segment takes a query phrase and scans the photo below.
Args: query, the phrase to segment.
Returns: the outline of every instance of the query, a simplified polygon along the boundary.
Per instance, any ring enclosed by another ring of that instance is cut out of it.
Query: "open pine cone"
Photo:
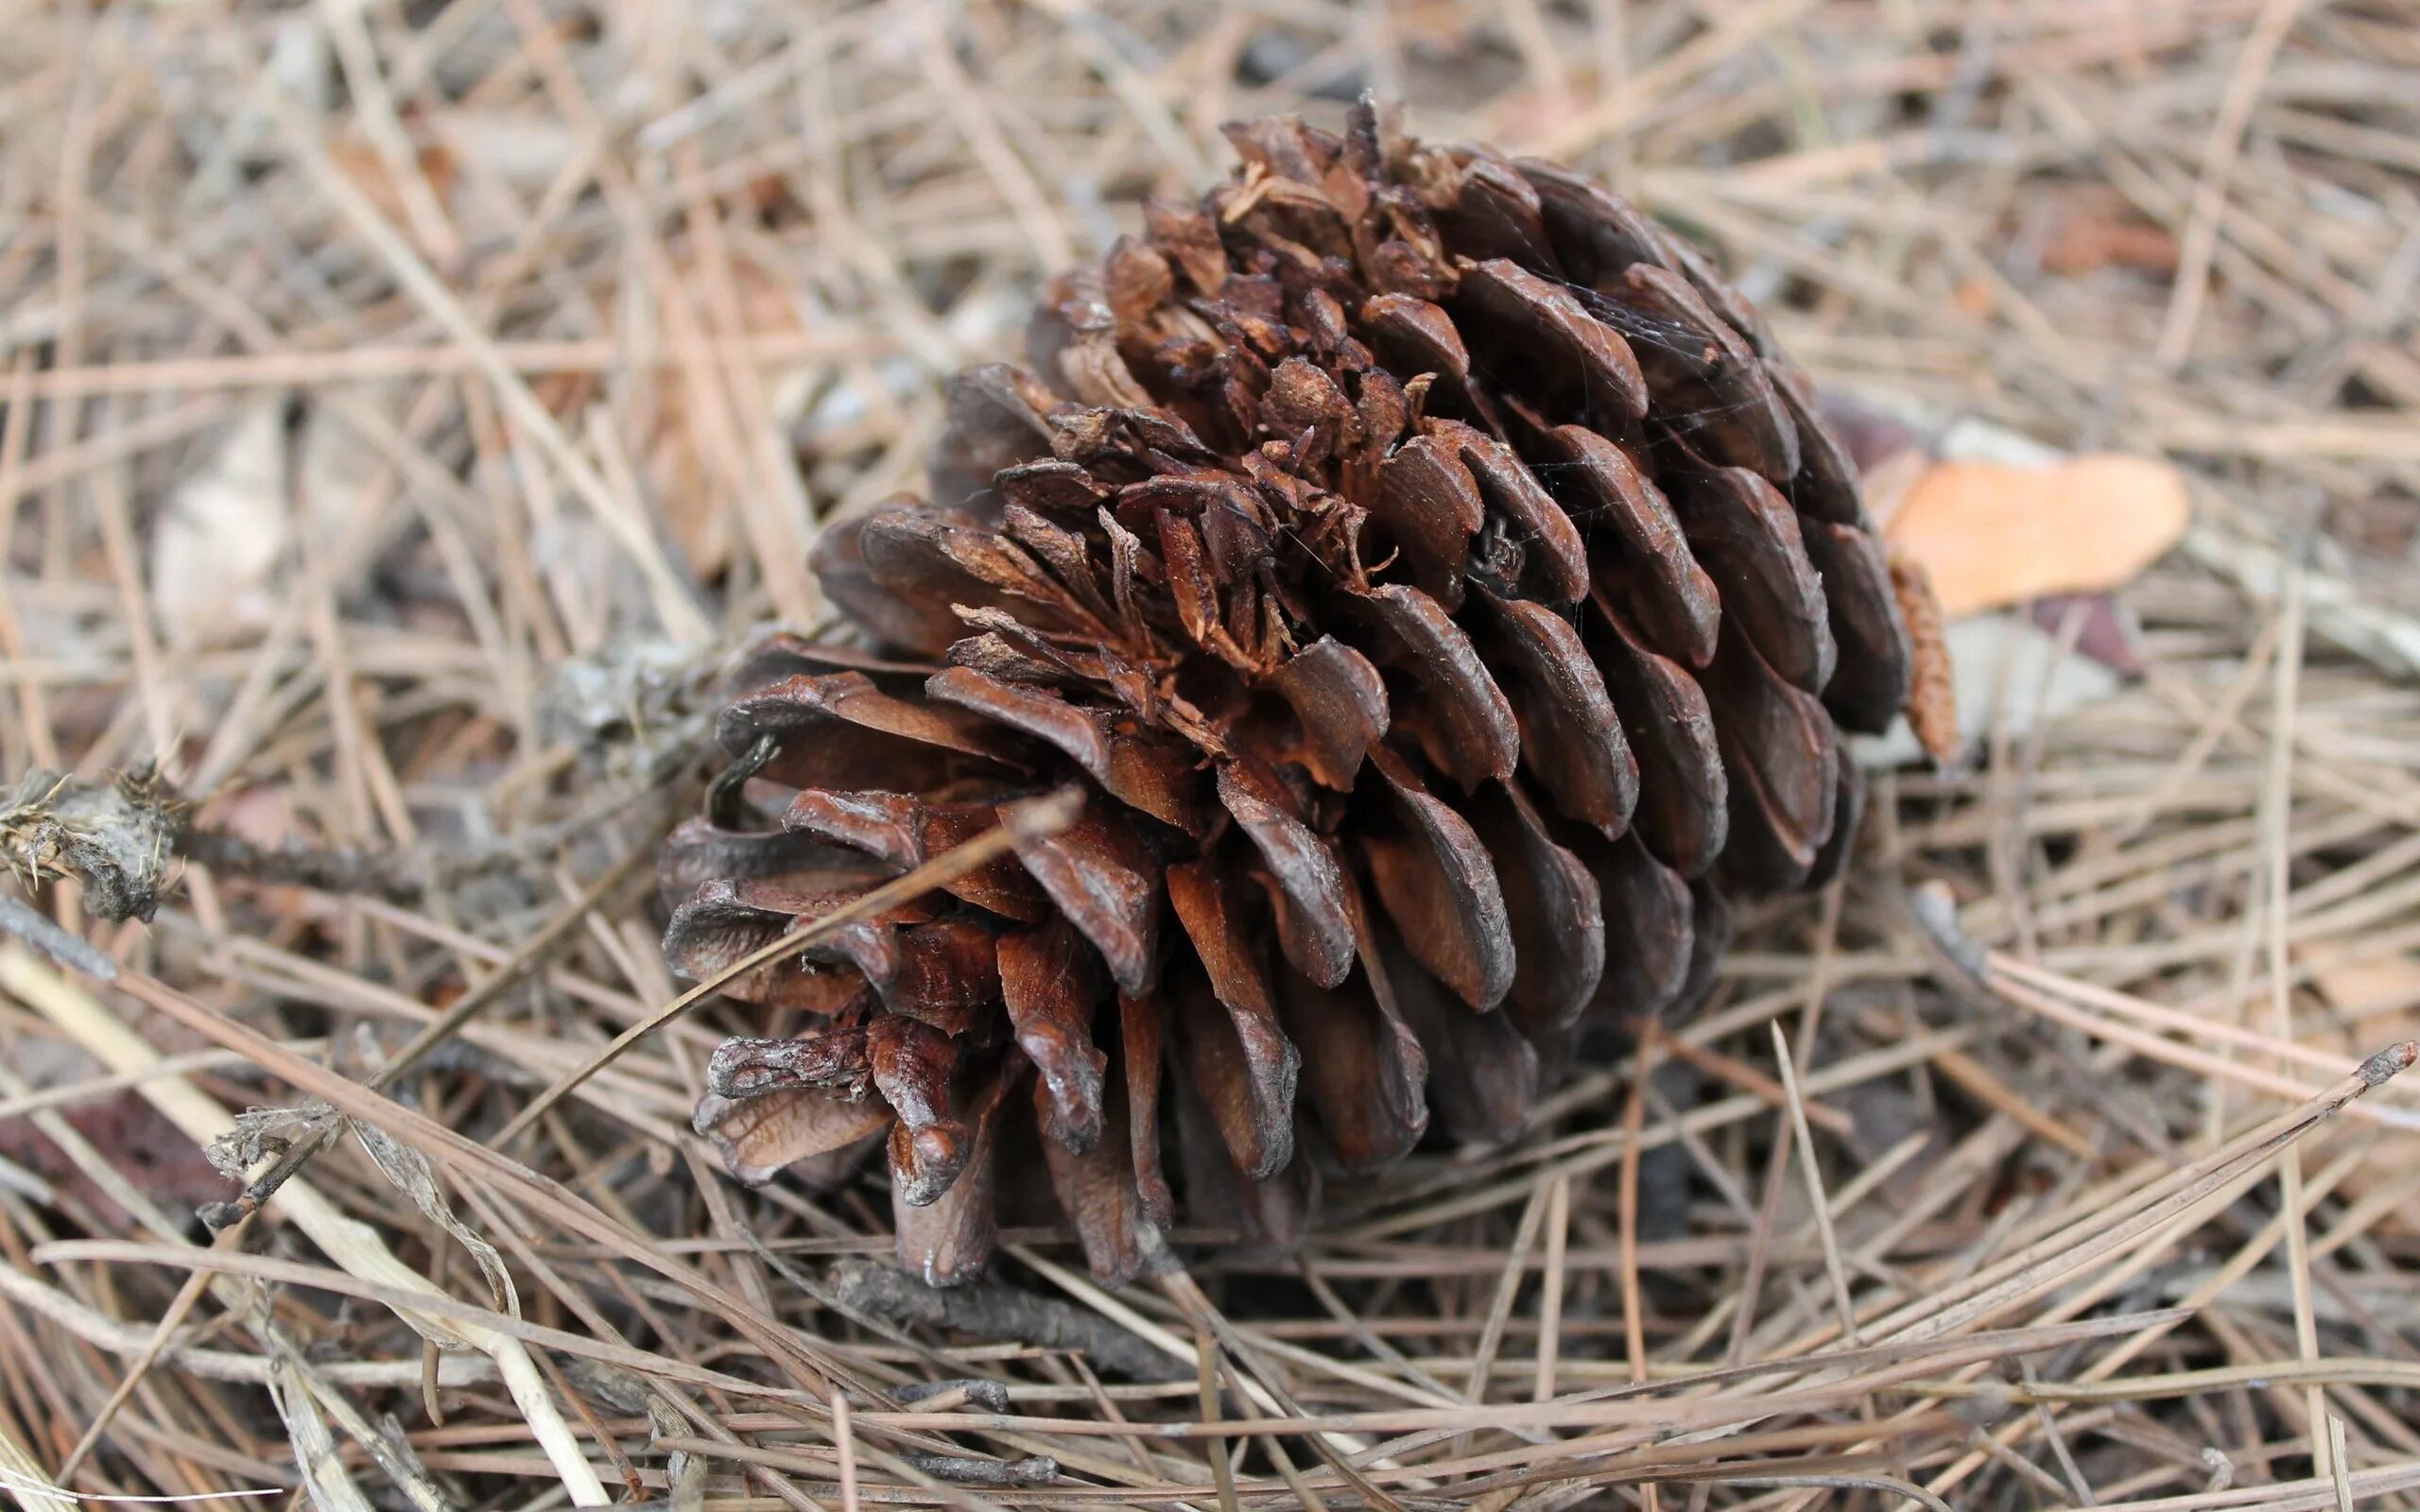
[[[1906,703],[1916,653],[1849,462],[1753,308],[1685,244],[1599,185],[1550,164],[1403,137],[1364,103],[1340,138],[1283,117],[1229,129],[1244,166],[1195,207],[1151,206],[1146,233],[1051,286],[1030,327],[1030,368],[979,367],[954,380],[932,493],[827,528],[814,565],[864,636],[852,647],[776,636],[750,658],[718,727],[723,747],[761,769],[737,791],[766,823],[692,821],[666,848],[670,960],[696,979],[997,824],[1006,802],[1079,783],[1081,816],[939,889],[730,984],[795,1036],[726,1043],[697,1117],[743,1180],[795,1163],[830,1178],[886,1133],[902,1261],[937,1283],[977,1274],[1035,1146],[1097,1276],[1132,1277],[1177,1216],[1275,1245],[1301,1232],[1322,1172],[1365,1174],[1405,1156],[1435,1121],[1456,1141],[1511,1136],[1590,1016],[1635,1021],[1699,994],[1728,935],[1726,898],[1811,885],[1842,864],[1860,799],[1840,730],[1879,730]]]

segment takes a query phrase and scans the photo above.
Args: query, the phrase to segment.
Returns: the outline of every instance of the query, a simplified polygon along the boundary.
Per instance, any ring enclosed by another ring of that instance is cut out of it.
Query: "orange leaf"
[[[1937,463],[1916,480],[1886,529],[1892,546],[1926,568],[1944,613],[1952,617],[2059,593],[2104,591],[2128,581],[2174,544],[2186,528],[2190,507],[2183,476],[2164,462],[2098,454],[2043,469],[1976,462]]]
[[[2041,254],[2043,270],[2063,277],[2082,276],[2113,265],[2162,278],[2174,275],[2181,256],[2177,238],[2164,228],[2140,221],[2079,215],[2064,220]]]

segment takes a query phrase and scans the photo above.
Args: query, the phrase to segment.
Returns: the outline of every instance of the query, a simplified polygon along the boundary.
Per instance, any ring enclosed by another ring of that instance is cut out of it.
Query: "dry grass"
[[[21,5],[0,53],[0,772],[164,770],[240,848],[188,870],[152,925],[89,929],[117,977],[67,976],[0,941],[0,1482],[21,1500],[305,1488],[320,1506],[533,1506],[603,1489],[680,1506],[1559,1506],[2420,1507],[2420,1093],[2346,1074],[2420,1022],[2420,10],[2407,0],[1329,0],[1325,3],[331,0],[323,6]],[[1657,1040],[1644,1097],[1627,1063],[1582,1075],[1513,1148],[1426,1154],[1380,1186],[1332,1193],[1322,1239],[1287,1262],[1188,1248],[1189,1272],[1113,1297],[1093,1290],[1056,1232],[1012,1234],[1002,1280],[1103,1338],[1091,1355],[978,1333],[1014,1319],[994,1298],[944,1327],[876,1309],[846,1259],[887,1248],[880,1193],[731,1186],[684,1128],[718,1009],[664,1026],[510,1143],[482,1143],[618,1032],[675,998],[628,864],[695,794],[684,679],[763,620],[818,615],[803,555],[820,522],[914,482],[943,370],[1008,345],[1033,281],[1219,164],[1218,121],[1276,106],[1330,114],[1363,86],[1409,96],[1425,133],[1482,135],[1582,161],[1714,244],[1823,378],[2071,445],[2174,455],[2204,481],[2189,551],[2132,589],[2148,672],[2122,696],[2034,731],[2001,730],[1974,774],[1888,777],[1852,882],[1759,918],[1712,1005]],[[229,1190],[188,1154],[240,1108],[311,1097],[349,1120],[270,1205],[203,1249],[187,1213]],[[1951,887],[1964,933],[1918,929],[1901,885]],[[43,902],[84,930],[71,884]]]

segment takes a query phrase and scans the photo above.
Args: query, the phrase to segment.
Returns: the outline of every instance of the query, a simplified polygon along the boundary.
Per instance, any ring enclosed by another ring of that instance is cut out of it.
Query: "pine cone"
[[[1282,1246],[1308,1221],[1321,1172],[1365,1174],[1405,1156],[1436,1122],[1455,1141],[1511,1136],[1590,1016],[1619,1022],[1668,1010],[1703,991],[1728,934],[1727,898],[1812,885],[1842,865],[1861,792],[1840,730],[1879,730],[1908,699],[1912,644],[1847,458],[1753,308],[1689,247],[1595,183],[1548,163],[1411,141],[1362,104],[1340,138],[1283,117],[1229,129],[1243,167],[1195,207],[1150,206],[1145,233],[1051,286],[1029,330],[1030,368],[979,367],[956,378],[930,482],[941,507],[907,502],[827,528],[814,565],[875,651],[774,637],[748,662],[718,727],[725,749],[765,763],[744,793],[765,824],[692,822],[666,849],[672,965],[698,978],[998,823],[1004,803],[1074,782],[1087,796],[1075,824],[731,986],[731,995],[780,1010],[795,1037],[729,1042],[697,1118],[744,1181],[794,1162],[828,1177],[886,1133],[902,1261],[938,1283],[977,1274],[1033,1142],[1097,1276],[1130,1279],[1178,1215]]]

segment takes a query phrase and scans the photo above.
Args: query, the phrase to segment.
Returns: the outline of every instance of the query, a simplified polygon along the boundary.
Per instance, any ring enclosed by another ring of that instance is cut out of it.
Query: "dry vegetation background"
[[[63,1497],[278,1490],[231,1506],[524,1507],[608,1495],[678,1506],[1895,1507],[2316,1508],[2420,1505],[2420,1094],[2342,1077],[2420,1023],[2420,10],[2405,0],[336,0],[298,6],[19,2],[0,29],[0,792],[34,768],[78,774],[121,809],[188,800],[197,850],[149,925],[88,920],[72,884],[24,892],[112,960],[69,971],[0,938],[0,1488],[46,1512]],[[1221,168],[1220,119],[1279,108],[1332,119],[1364,87],[1412,101],[1416,127],[1575,159],[1718,249],[1800,360],[1927,451],[2106,450],[2176,460],[2195,504],[2184,548],[2119,593],[1983,621],[1971,770],[1882,773],[1861,865],[1843,887],[1757,918],[1709,1006],[1651,1042],[1652,1076],[1592,1070],[1512,1148],[1427,1152],[1382,1186],[1331,1192],[1323,1234],[1296,1261],[1194,1250],[1188,1279],[1099,1294],[1058,1233],[1013,1233],[992,1289],[944,1303],[884,1280],[888,1207],[878,1188],[734,1187],[684,1127],[717,1010],[653,1033],[520,1141],[485,1143],[544,1088],[672,997],[644,867],[653,833],[697,801],[697,690],[752,626],[820,616],[803,557],[819,523],[915,481],[942,372],[1009,347],[1034,281]],[[191,1214],[235,1193],[197,1152],[239,1108],[332,1099],[346,1122],[252,1125],[258,1146],[339,1135],[262,1213],[213,1244]],[[1933,881],[1955,895],[1960,966],[1910,919],[1903,888]],[[30,860],[44,786],[17,794],[0,840]]]

